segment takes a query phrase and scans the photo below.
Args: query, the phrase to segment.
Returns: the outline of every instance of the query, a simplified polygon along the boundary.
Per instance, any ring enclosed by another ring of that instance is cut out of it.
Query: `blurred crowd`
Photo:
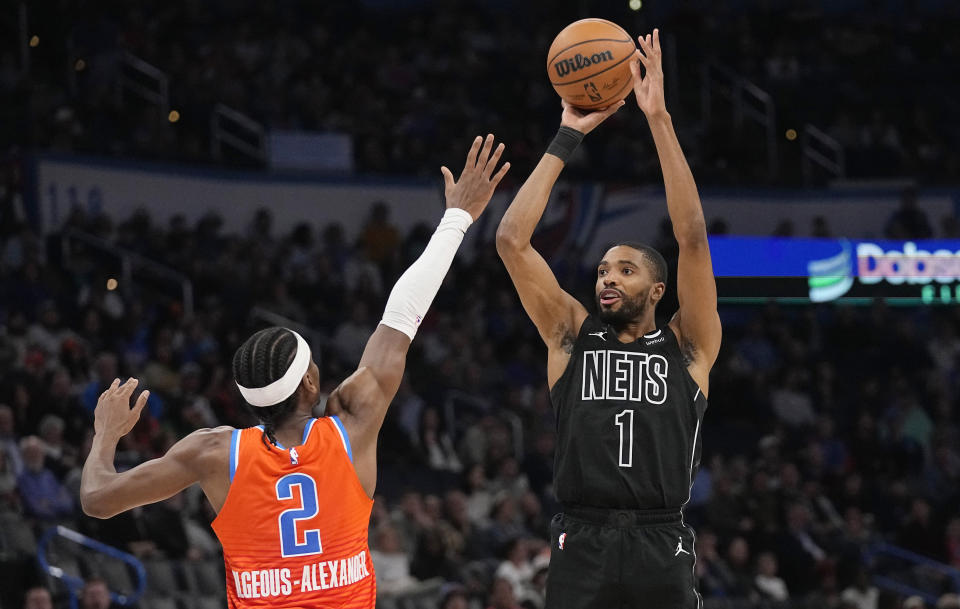
[[[783,138],[789,128],[803,132],[807,123],[817,126],[844,146],[849,177],[908,177],[928,184],[954,181],[960,176],[958,80],[949,77],[960,58],[957,3],[944,0],[908,2],[745,0],[737,2],[645,2],[641,11],[631,11],[624,0],[593,2],[586,16],[582,2],[430,2],[322,2],[233,0],[141,2],[132,7],[122,1],[37,0],[29,5],[30,33],[38,36],[26,71],[14,48],[0,49],[0,140],[19,146],[150,159],[211,162],[210,115],[217,102],[239,110],[268,128],[344,133],[352,137],[355,167],[362,172],[432,175],[443,160],[460,153],[461,142],[492,130],[506,143],[518,172],[530,169],[558,125],[560,104],[544,73],[545,53],[557,31],[578,17],[603,16],[638,34],[659,25],[665,35],[669,102],[696,173],[702,184],[798,183],[800,176],[800,142]],[[659,175],[646,125],[636,108],[627,108],[586,144],[571,170],[618,179],[655,179]],[[781,172],[777,179],[767,174],[766,135],[753,122],[738,123],[716,87],[710,121],[701,120],[701,68],[711,61],[727,66],[773,96]],[[118,95],[122,53],[130,51],[169,75],[171,107],[179,113],[176,124],[132,94]],[[12,13],[0,19],[0,31],[17,40],[18,18]]]
[[[214,515],[197,488],[103,522],[82,516],[77,499],[80,469],[90,444],[96,396],[116,377],[137,376],[152,395],[141,421],[118,448],[117,467],[127,468],[161,454],[176,440],[198,427],[251,424],[228,367],[235,349],[254,330],[279,323],[297,324],[319,353],[325,392],[353,370],[396,276],[420,254],[433,230],[425,225],[401,235],[384,206],[374,204],[357,239],[347,239],[341,226],[302,224],[286,235],[275,232],[269,210],[258,211],[243,234],[225,234],[216,215],[189,226],[181,216],[159,226],[143,209],[125,218],[92,217],[74,209],[66,227],[82,230],[179,270],[192,278],[196,307],[188,312],[178,290],[137,272],[125,281],[116,262],[74,243],[67,258],[59,234],[42,239],[24,227],[0,232],[0,519],[39,532],[49,524],[62,523],[143,558],[195,562],[219,560],[219,547],[208,526]],[[708,608],[880,609],[933,606],[878,590],[871,578],[880,574],[939,595],[950,591],[950,581],[882,549],[881,542],[960,569],[960,308],[889,309],[881,303],[871,306],[723,307],[724,343],[711,379],[711,401],[704,425],[704,455],[685,516],[697,530],[697,577]],[[407,374],[380,433],[380,476],[370,531],[381,605],[388,609],[541,608],[549,556],[546,524],[558,507],[551,490],[555,429],[545,378],[545,353],[491,245],[457,258],[409,353]],[[21,607],[26,589],[63,607],[63,592],[38,572],[34,555],[7,554],[0,543],[0,568],[22,586],[3,586],[0,607]],[[562,285],[592,307],[595,261],[566,259],[554,269]],[[945,594],[937,608],[957,607],[956,598]],[[660,244],[672,265],[676,250]],[[669,296],[659,314],[672,314]]]

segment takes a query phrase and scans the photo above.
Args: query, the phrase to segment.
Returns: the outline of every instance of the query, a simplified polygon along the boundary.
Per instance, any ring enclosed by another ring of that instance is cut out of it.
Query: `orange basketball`
[[[626,31],[614,23],[603,19],[589,18],[574,22],[562,30],[553,41],[548,53],[547,70],[551,83],[559,95],[570,104],[582,109],[596,109],[605,107],[626,97],[632,90],[632,76],[629,64],[636,48],[634,41]]]

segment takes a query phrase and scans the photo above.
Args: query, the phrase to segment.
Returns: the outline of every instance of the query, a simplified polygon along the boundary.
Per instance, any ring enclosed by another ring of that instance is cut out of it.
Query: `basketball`
[[[547,68],[550,81],[557,93],[570,104],[579,108],[589,110],[606,107],[626,97],[632,89],[632,76],[629,64],[636,48],[633,38],[622,28],[611,21],[595,18],[578,20],[564,28],[556,37],[550,47],[548,54]]]

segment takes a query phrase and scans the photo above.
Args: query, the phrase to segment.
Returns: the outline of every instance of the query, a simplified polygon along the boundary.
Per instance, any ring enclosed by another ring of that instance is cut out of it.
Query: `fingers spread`
[[[655,28],[653,32],[653,47],[656,52],[659,53],[661,49],[660,45],[659,34],[659,29]]]
[[[486,163],[489,159],[491,149],[493,144],[494,138],[492,134],[488,134],[484,140],[482,149],[480,151],[477,161],[477,165],[481,165],[482,162],[481,171],[486,165]]]
[[[506,162],[500,169],[493,177],[491,181],[494,187],[499,183],[509,170],[510,166],[510,162]]]
[[[122,394],[129,397],[133,392],[139,383],[138,379],[131,377],[122,385],[121,390]]]
[[[464,171],[472,167],[476,166],[478,152],[482,143],[482,139],[481,136],[476,136],[470,149],[469,149],[464,167]]]
[[[651,50],[647,42],[646,36],[638,36],[638,42],[644,56],[648,56]]]
[[[489,176],[490,174],[497,165],[506,146],[501,142],[496,148],[484,167],[482,172],[484,176]]]

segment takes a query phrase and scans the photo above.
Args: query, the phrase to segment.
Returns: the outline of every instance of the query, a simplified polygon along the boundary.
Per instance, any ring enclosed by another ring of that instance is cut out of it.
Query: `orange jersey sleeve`
[[[286,448],[268,444],[263,440],[261,426],[233,431],[230,459],[231,486],[223,507],[212,525],[223,547],[228,602],[231,609],[254,607],[315,609],[319,608],[374,609],[376,592],[374,571],[368,545],[368,523],[373,502],[364,491],[354,471],[349,438],[337,416],[310,420],[300,446]]]

